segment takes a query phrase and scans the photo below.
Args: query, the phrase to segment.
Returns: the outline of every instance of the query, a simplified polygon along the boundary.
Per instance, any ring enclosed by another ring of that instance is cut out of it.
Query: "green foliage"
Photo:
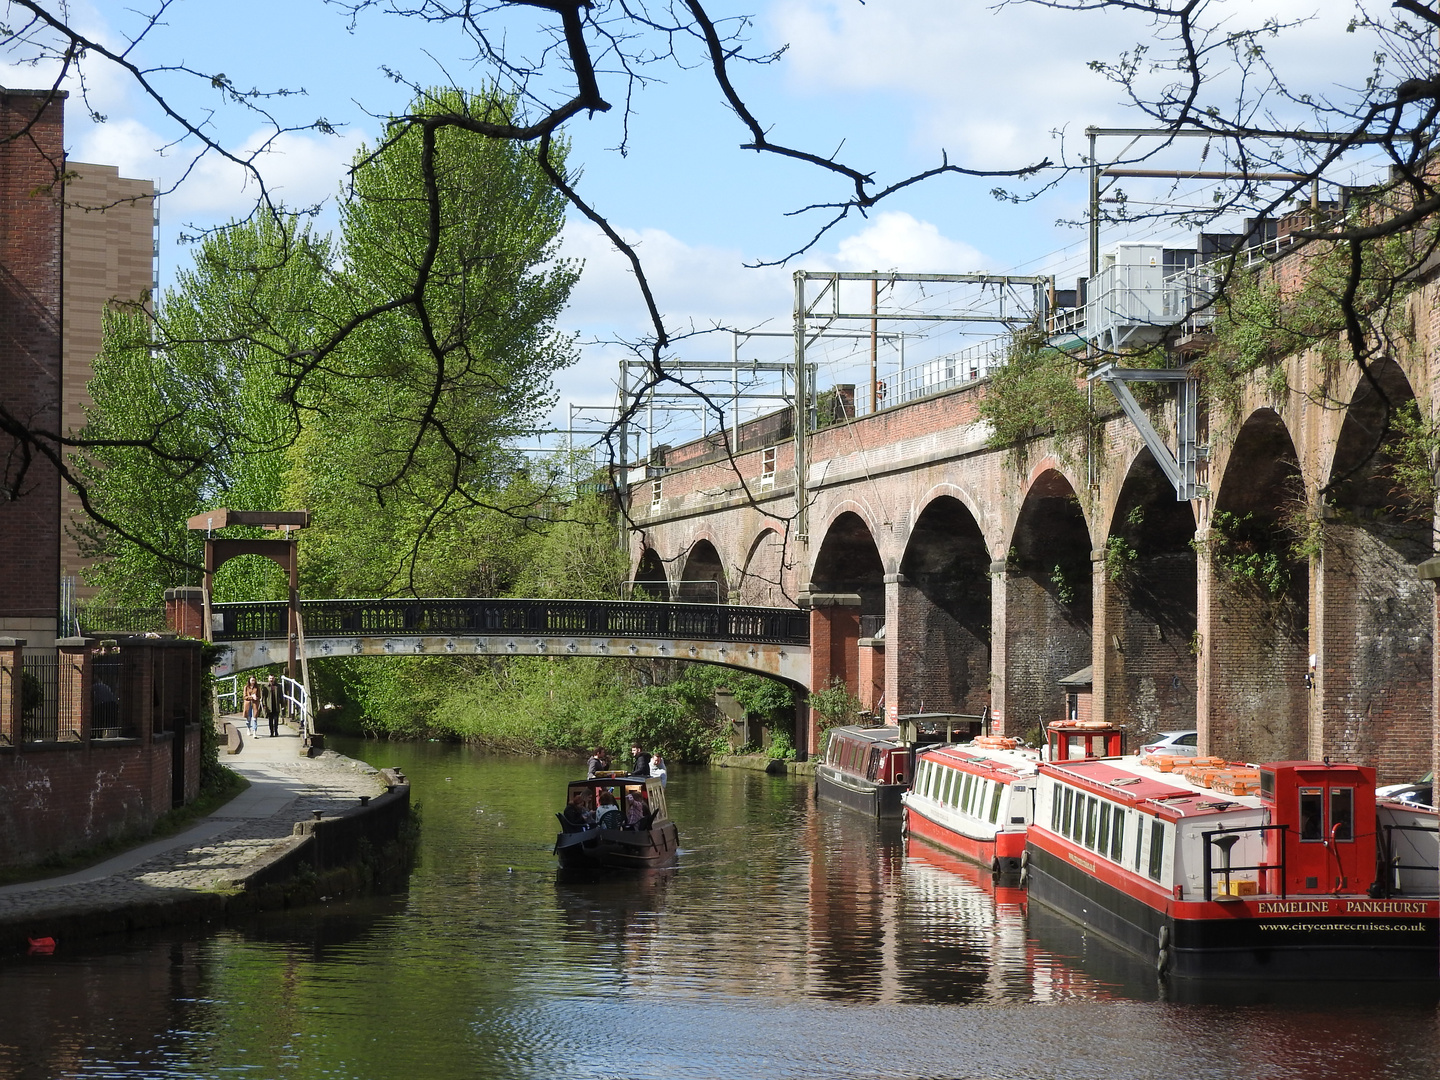
[[[828,686],[818,690],[812,690],[809,696],[810,709],[819,715],[819,727],[822,732],[834,727],[852,725],[860,721],[861,701],[849,691],[844,681],[834,676]]]
[[[992,374],[987,390],[979,405],[979,415],[993,426],[989,444],[994,447],[1006,447],[1021,444],[1037,432],[1052,432],[1061,438],[1082,433],[1093,420],[1085,394],[1077,387],[1077,363],[1068,354],[1048,346],[1042,333],[1032,331],[1016,335],[1011,344],[1005,364]]]
[[[1067,607],[1073,606],[1078,597],[1078,588],[1074,578],[1063,565],[1057,563],[1052,569],[1049,576],[1057,600],[1063,605]]]
[[[1279,523],[1256,518],[1252,511],[1241,515],[1218,510],[1212,517],[1212,528],[1220,537],[1213,550],[1216,563],[1232,580],[1246,583],[1272,598],[1284,595],[1291,587],[1291,539]]]
[[[1440,432],[1423,417],[1413,398],[1394,411],[1390,421],[1395,437],[1387,448],[1390,459],[1389,470],[1395,496],[1409,501],[1423,512],[1433,511],[1437,494],[1436,463],[1440,450]]]
[[[104,602],[135,605],[157,603],[164,588],[195,581],[183,562],[200,563],[201,536],[187,532],[184,519],[207,508],[280,509],[288,448],[296,432],[296,417],[284,400],[286,358],[332,328],[324,316],[333,250],[294,219],[263,216],[208,237],[162,299],[154,321],[140,310],[116,308],[105,313],[103,349],[95,361],[83,438],[103,443],[73,458],[98,512],[149,544],[147,548],[93,522],[79,527],[82,551],[98,560],[86,573]],[[225,565],[216,578],[216,599],[283,597],[283,574],[267,560],[244,559]]]
[[[772,733],[770,744],[765,751],[770,760],[793,760],[796,756],[796,749],[788,733],[781,731]]]
[[[1107,580],[1118,585],[1123,584],[1127,581],[1133,568],[1133,564],[1138,557],[1138,551],[1122,536],[1112,535],[1107,538],[1105,549],[1105,566]]]
[[[40,679],[31,672],[22,672],[21,705],[22,717],[26,719],[33,719],[44,703],[44,692]]]

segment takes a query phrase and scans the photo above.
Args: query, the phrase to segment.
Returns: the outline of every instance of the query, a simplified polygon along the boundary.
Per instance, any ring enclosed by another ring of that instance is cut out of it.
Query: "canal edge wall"
[[[716,755],[711,758],[711,766],[719,768],[735,768],[768,773],[772,775],[783,775],[808,781],[814,777],[816,761],[797,761],[771,758],[765,755],[755,754],[752,755]]]
[[[0,956],[36,948],[34,943],[52,939],[57,946],[109,936],[179,926],[224,925],[264,911],[284,909],[400,885],[409,869],[414,848],[415,821],[411,811],[410,784],[396,772],[381,770],[388,790],[340,813],[294,823],[294,834],[242,867],[202,888],[154,888],[155,895],[111,900],[105,896],[107,879],[98,879],[76,892],[89,893],[47,908],[0,916]]]

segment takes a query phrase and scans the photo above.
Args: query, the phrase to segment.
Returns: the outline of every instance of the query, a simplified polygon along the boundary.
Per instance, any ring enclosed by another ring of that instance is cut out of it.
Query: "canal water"
[[[907,850],[897,830],[811,802],[808,785],[734,769],[676,773],[668,789],[683,846],[679,869],[647,877],[594,882],[559,881],[550,850],[564,783],[575,771],[560,763],[493,757],[449,745],[354,744],[342,748],[379,766],[402,766],[412,781],[423,824],[419,861],[404,893],[259,917],[251,924],[211,933],[171,934],[0,961],[0,1077],[202,1077],[520,1080],[567,1078],[1074,1078],[1162,1080],[1440,1077],[1440,1010],[1434,990],[1363,985],[1164,988],[1149,969],[1038,910],[938,854]]]

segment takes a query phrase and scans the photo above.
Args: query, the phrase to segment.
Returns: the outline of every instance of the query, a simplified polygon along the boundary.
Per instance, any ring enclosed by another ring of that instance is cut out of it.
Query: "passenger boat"
[[[959,714],[932,713],[904,715],[898,725],[882,726],[855,725],[830,729],[824,759],[815,769],[815,791],[818,799],[839,803],[876,818],[899,818],[902,812],[901,795],[909,786],[914,745],[947,742],[953,737],[971,737],[984,722],[984,717]]]
[[[967,745],[930,747],[917,752],[914,786],[902,796],[906,833],[988,868],[997,879],[1018,877],[1033,808],[1034,784],[1039,758],[1038,752],[1018,746],[1015,739],[999,736],[979,736]]]
[[[1175,760],[1085,757],[1041,763],[1025,860],[1030,897],[1152,962],[1162,975],[1232,979],[1436,979],[1440,972],[1440,823],[1436,809],[1376,796],[1373,768],[1325,761],[1280,761],[1247,768],[1204,759],[1177,766]]]
[[[659,778],[602,773],[592,778],[570,782],[567,786],[566,804],[574,803],[593,818],[596,810],[605,808],[607,799],[613,800],[618,809],[618,822],[599,825],[571,823],[563,813],[556,813],[562,829],[555,842],[554,850],[562,868],[630,870],[661,868],[674,865],[678,857],[678,829],[668,816],[664,790]],[[643,810],[643,816],[633,823],[625,823],[626,812],[634,799]]]

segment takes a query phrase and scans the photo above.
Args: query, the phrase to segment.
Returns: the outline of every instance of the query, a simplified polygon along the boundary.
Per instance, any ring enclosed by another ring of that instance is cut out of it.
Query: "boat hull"
[[[1059,912],[1089,930],[1157,964],[1168,976],[1180,978],[1335,980],[1434,980],[1440,973],[1440,908],[1435,899],[1374,901],[1362,896],[1259,898],[1230,902],[1172,902],[1160,907],[1094,875],[1032,842],[1028,850],[1026,873],[1031,900]]]
[[[816,768],[815,783],[817,798],[836,803],[875,818],[898,819],[902,814],[901,796],[908,786],[899,784],[881,784],[857,778],[829,765],[821,765]]]
[[[907,832],[937,847],[950,851],[999,875],[1018,877],[1025,840],[1025,832],[1003,832],[986,836],[974,836],[933,820],[912,804],[905,809],[905,824]]]
[[[643,831],[620,829],[589,829],[582,832],[562,833],[556,839],[555,852],[563,869],[630,870],[658,869],[675,865],[678,859],[678,830],[674,823],[668,821],[652,829]]]

